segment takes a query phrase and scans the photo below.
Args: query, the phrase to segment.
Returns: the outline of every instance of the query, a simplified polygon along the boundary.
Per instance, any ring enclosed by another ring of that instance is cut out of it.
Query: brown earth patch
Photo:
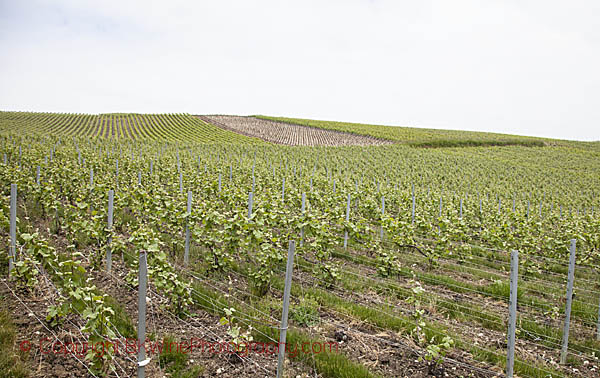
[[[208,116],[199,115],[197,117],[208,123],[227,130],[251,137],[259,138],[268,142],[285,145],[300,146],[347,146],[356,145],[360,146],[393,144],[394,142],[367,136],[292,124],[268,120],[247,116],[207,115]]]

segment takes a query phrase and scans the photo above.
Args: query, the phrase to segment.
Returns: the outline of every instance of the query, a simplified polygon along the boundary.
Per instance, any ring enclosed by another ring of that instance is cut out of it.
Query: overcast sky
[[[600,140],[600,1],[441,0],[437,1],[322,0],[314,1],[123,1],[54,1],[0,0],[0,110],[19,110],[98,113],[115,112],[183,112],[195,114],[260,114],[410,126],[488,131],[584,140]]]

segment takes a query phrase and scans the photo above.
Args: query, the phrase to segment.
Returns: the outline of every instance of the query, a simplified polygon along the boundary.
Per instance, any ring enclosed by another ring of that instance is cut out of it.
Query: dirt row
[[[316,325],[300,327],[291,320],[292,326],[300,328],[314,338],[328,342],[337,342],[340,351],[352,360],[365,366],[372,372],[387,377],[475,377],[479,378],[494,377],[501,375],[501,370],[496,367],[485,366],[475,361],[468,353],[455,349],[440,363],[429,363],[422,358],[423,348],[415,344],[411,337],[377,327],[332,309],[321,307],[319,311],[319,321]],[[299,269],[294,271],[295,283],[303,287],[319,286],[313,275]],[[248,301],[247,284],[243,276],[233,273],[235,277],[237,293],[241,300]],[[356,296],[348,293],[332,290],[330,291],[353,302],[361,303]],[[299,298],[292,297],[291,307],[299,306]],[[227,290],[227,284],[212,282],[223,290]],[[276,290],[272,293],[276,298],[280,298],[281,293]],[[271,313],[272,316],[279,316],[275,313]]]
[[[476,304],[485,309],[487,313],[499,316],[507,328],[507,303],[476,293],[462,294],[454,292],[443,285],[423,284],[422,286],[428,294],[424,299],[425,318],[433,324],[442,324],[467,339],[473,340],[474,344],[485,348],[494,347],[501,349],[506,349],[506,331],[497,331],[485,328],[474,319],[470,320],[451,319],[446,316],[442,308],[440,312],[427,301],[433,295],[439,300],[467,308],[472,304]],[[517,336],[516,357],[529,363],[547,364],[567,375],[579,376],[596,377],[600,368],[600,364],[597,358],[593,356],[570,351],[570,356],[579,361],[565,366],[559,365],[560,345],[552,347],[544,346],[542,338],[538,337],[532,340]],[[389,295],[370,290],[365,293],[347,293],[348,298],[355,302],[376,307],[390,302]],[[561,319],[550,319],[527,306],[518,306],[519,316],[525,316],[539,324],[561,329],[563,325]],[[337,259],[335,264],[343,270],[357,272],[362,277],[378,277],[377,269],[366,265],[353,263],[342,259]],[[574,340],[582,341],[589,336],[589,329],[585,329],[579,321],[571,321],[570,337]],[[462,273],[444,269],[444,274],[460,281],[473,282],[473,277],[466,276]],[[394,281],[394,286],[408,290],[413,286],[408,278],[397,277]],[[426,270],[425,262],[421,265],[415,263],[411,267],[421,272]],[[395,307],[399,309],[407,307],[406,303],[398,302]],[[360,251],[353,251],[354,254],[360,255]],[[551,340],[556,343],[561,340]],[[375,280],[386,281],[379,278]]]
[[[286,123],[243,116],[213,115],[197,116],[204,121],[227,130],[248,136],[258,138],[272,143],[295,146],[346,146],[355,145],[362,146],[391,144],[393,142],[356,134],[342,132]]]

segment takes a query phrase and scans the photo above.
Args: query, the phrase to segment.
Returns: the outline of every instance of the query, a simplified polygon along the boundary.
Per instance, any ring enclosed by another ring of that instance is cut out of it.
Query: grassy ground
[[[0,311],[0,378],[13,378],[26,377],[30,376],[30,371],[24,362],[23,357],[19,352],[18,347],[16,344],[16,329],[10,318],[10,314],[5,311]],[[0,305],[4,308],[4,298],[0,297]]]

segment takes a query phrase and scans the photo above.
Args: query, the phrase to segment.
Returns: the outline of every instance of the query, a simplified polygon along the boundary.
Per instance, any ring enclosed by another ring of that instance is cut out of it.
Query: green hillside
[[[251,144],[264,142],[228,131],[207,123],[197,118],[187,114],[143,114],[123,113],[101,114],[94,115],[90,114],[14,112],[0,112],[0,131],[35,134],[92,138],[148,140],[212,143],[246,143]]]
[[[257,118],[332,130],[341,131],[395,141],[417,147],[449,147],[518,145],[527,146],[564,145],[569,143],[564,141],[552,139],[494,133],[452,130],[389,126],[365,124],[345,122],[329,121],[257,115]]]

